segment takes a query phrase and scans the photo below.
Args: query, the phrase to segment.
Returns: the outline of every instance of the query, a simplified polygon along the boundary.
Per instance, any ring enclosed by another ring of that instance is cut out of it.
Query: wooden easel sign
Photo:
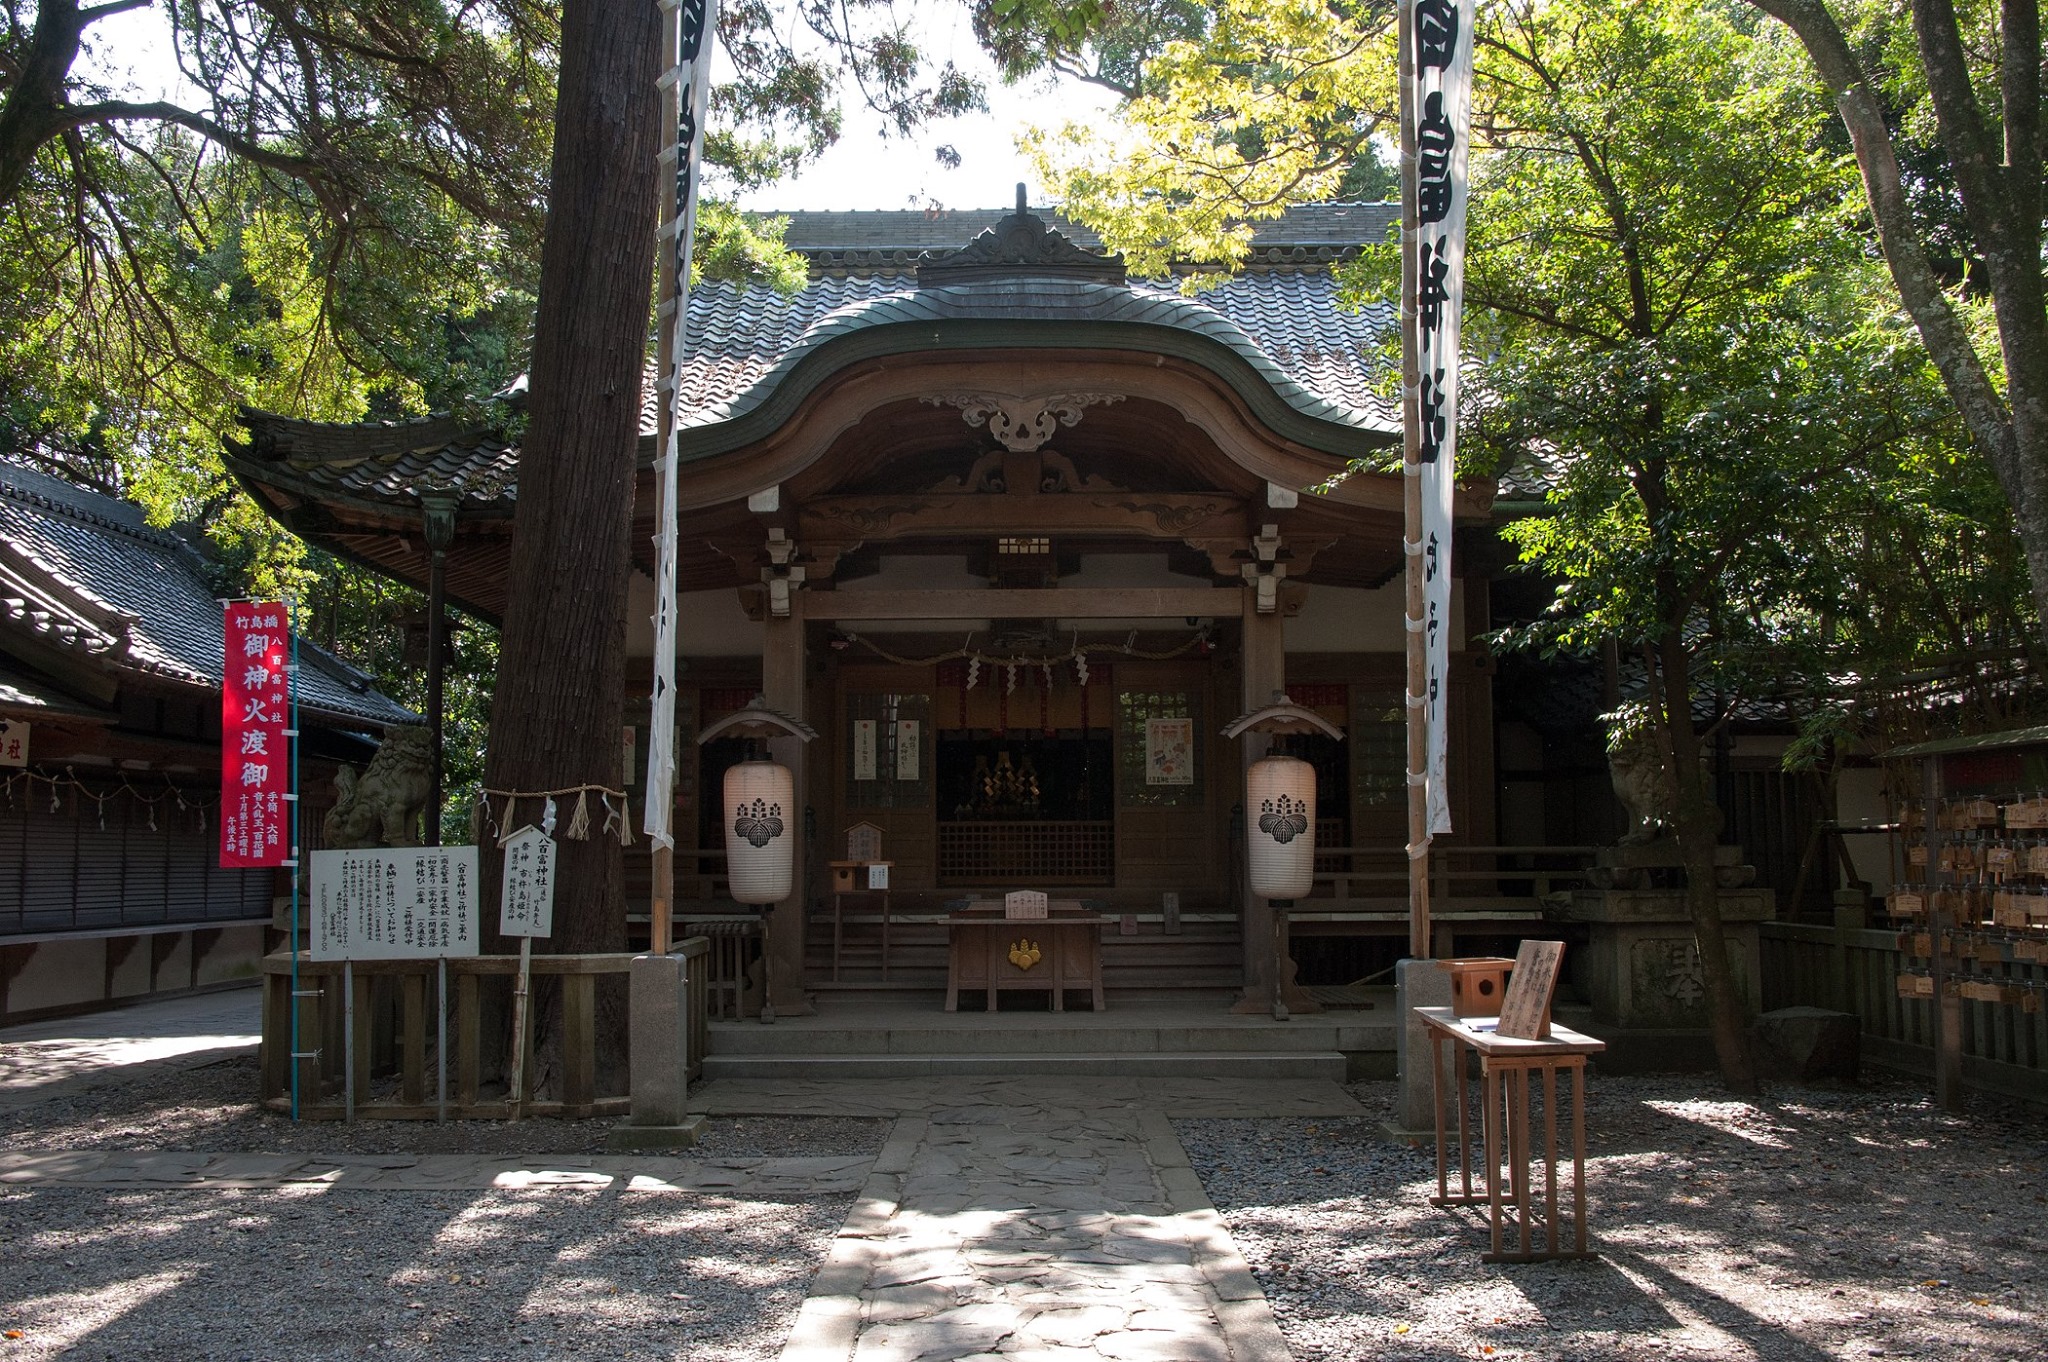
[[[1564,943],[1555,941],[1524,940],[1520,946],[1511,978],[1502,1003],[1495,1034],[1504,1038],[1538,1040],[1549,1039],[1551,1007],[1560,970]]]

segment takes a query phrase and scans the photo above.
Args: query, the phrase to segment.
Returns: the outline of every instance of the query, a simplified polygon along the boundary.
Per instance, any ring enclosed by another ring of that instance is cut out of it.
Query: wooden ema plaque
[[[1496,1034],[1506,1038],[1529,1040],[1549,1039],[1550,1033],[1550,1013],[1564,948],[1563,942],[1523,940],[1516,958],[1511,979],[1501,1005]]]

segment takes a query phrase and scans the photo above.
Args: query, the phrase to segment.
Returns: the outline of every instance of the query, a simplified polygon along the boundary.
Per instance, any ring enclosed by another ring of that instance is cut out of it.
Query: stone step
[[[1220,1020],[1217,1024],[1109,1024],[1116,1014],[1111,1012],[1101,1024],[1090,1021],[1087,1014],[1002,1013],[1002,1023],[982,1025],[894,1023],[886,1026],[837,1019],[829,1029],[790,1021],[766,1027],[755,1022],[713,1023],[706,1042],[708,1056],[778,1056],[787,1057],[863,1055],[895,1057],[959,1054],[1067,1056],[1214,1053],[1296,1053],[1392,1049],[1392,1023],[1323,1022],[1312,1018],[1283,1024]],[[965,1021],[980,1022],[987,1014],[953,1014]],[[1062,1015],[1076,1018],[1070,1025],[1052,1019]]]
[[[1138,1077],[1220,1077],[1258,1079],[1300,1078],[1345,1081],[1349,1067],[1345,1055],[1335,1051],[1191,1051],[1183,1052],[1016,1054],[987,1053],[775,1055],[709,1053],[705,1058],[704,1078],[792,1079],[807,1080],[902,1078],[959,1075],[1048,1075]]]

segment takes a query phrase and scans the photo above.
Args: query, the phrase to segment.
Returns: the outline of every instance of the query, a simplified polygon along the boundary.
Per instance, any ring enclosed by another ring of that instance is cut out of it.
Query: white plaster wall
[[[678,600],[678,656],[686,658],[759,658],[763,645],[763,624],[748,618],[733,588],[681,593]],[[651,579],[635,574],[629,596],[629,656],[650,660],[652,653],[653,589]]]
[[[1286,648],[1291,653],[1326,652],[1403,652],[1404,644],[1405,586],[1398,580],[1375,590],[1310,584],[1301,611],[1286,622]],[[1450,620],[1454,650],[1465,646],[1464,597],[1461,580],[1452,580]]]

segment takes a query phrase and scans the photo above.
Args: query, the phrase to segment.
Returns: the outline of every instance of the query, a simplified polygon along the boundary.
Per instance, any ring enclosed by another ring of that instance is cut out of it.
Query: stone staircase
[[[943,1012],[941,991],[935,987],[918,994],[907,990],[818,992],[816,1014],[764,1025],[751,1021],[713,1023],[709,1036],[704,1078],[860,1079],[960,1075],[1028,1075],[1346,1079],[1360,1053],[1390,1051],[1395,1043],[1391,1000],[1371,1011],[1328,1012],[1277,1023],[1268,1016],[1235,1016],[1227,1010],[1236,990],[1115,989],[1101,1015],[1086,1011]]]
[[[873,910],[847,909],[835,977],[830,908],[813,911],[805,941],[806,987],[817,992],[862,994],[942,991],[946,986],[948,935],[940,915],[897,915],[891,924],[888,977],[883,978],[880,922]],[[1156,912],[1139,921],[1140,935],[1122,936],[1113,922],[1106,927],[1102,942],[1105,989],[1117,996],[1136,992],[1229,991],[1234,995],[1242,980],[1242,950],[1239,923],[1233,915],[1190,917],[1176,936],[1163,935]]]

